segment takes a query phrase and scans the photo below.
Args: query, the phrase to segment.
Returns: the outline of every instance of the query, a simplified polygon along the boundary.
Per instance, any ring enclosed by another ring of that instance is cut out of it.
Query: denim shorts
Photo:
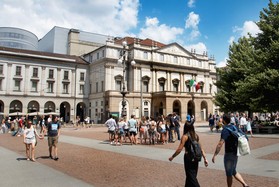
[[[224,166],[225,168],[226,176],[235,176],[237,172],[236,173],[236,168],[238,160],[238,156],[236,154],[232,153],[225,153],[224,158]]]

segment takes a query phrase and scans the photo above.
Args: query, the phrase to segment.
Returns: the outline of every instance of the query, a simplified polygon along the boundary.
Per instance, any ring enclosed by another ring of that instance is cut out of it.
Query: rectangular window
[[[159,91],[164,91],[164,87],[165,87],[164,83],[160,83],[159,86]]]
[[[83,95],[84,95],[84,85],[80,85],[80,94]]]
[[[1,78],[0,80],[0,88],[1,92],[3,89],[2,88],[2,84],[3,80]]]
[[[173,84],[173,90],[176,92],[178,92],[178,84]]]
[[[162,61],[163,63],[164,59],[164,55],[162,53],[160,56],[160,61]]]
[[[49,69],[49,77],[47,78],[52,79],[54,78],[54,70],[53,69]]]
[[[0,65],[0,73],[2,76],[3,72],[3,65]]]
[[[63,94],[68,94],[69,92],[69,88],[68,90],[69,84],[64,83],[63,86]]]
[[[98,109],[95,109],[95,116],[98,116]]]
[[[21,76],[21,66],[16,66],[16,76]]]
[[[98,92],[98,82],[96,82],[95,87],[96,85],[96,90],[95,90],[97,94]]]
[[[105,57],[105,50],[102,50],[102,57]]]
[[[81,72],[80,75],[80,81],[85,81],[85,76],[84,72]]]
[[[145,59],[148,59],[148,53],[145,51],[143,55],[144,60]]]
[[[101,101],[101,105],[102,107],[104,102],[102,101]]]
[[[142,88],[144,93],[148,93],[148,82],[146,81],[143,82],[143,87]]]
[[[202,68],[202,61],[200,61],[198,63],[200,68],[201,66]]]
[[[187,65],[190,65],[190,59],[186,59],[187,63]]]
[[[104,81],[101,81],[101,92],[105,91],[104,90]]]
[[[174,59],[174,63],[176,63],[177,65],[178,61],[178,59],[175,55]]]
[[[38,82],[36,81],[32,81],[31,93],[32,92],[37,92],[38,91],[37,88]]]
[[[97,59],[99,59],[99,51],[97,54]]]
[[[15,80],[14,91],[20,91],[20,85],[21,81],[19,80]]]
[[[96,108],[98,105],[98,101],[96,101],[95,104]]]
[[[38,77],[38,68],[33,68],[33,73],[32,77]]]
[[[122,81],[116,81],[116,89],[117,91],[121,91],[121,87],[122,89],[121,84],[122,86],[121,82]]]
[[[54,85],[53,82],[48,82],[48,93],[53,93],[54,92],[53,89]]]
[[[64,71],[64,80],[69,80],[69,71]]]

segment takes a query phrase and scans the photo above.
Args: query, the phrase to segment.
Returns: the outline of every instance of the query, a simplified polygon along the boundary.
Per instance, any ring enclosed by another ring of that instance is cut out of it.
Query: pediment
[[[167,45],[157,50],[159,52],[170,54],[181,56],[190,57],[192,57],[192,54],[187,50],[178,44],[177,43],[174,43]]]

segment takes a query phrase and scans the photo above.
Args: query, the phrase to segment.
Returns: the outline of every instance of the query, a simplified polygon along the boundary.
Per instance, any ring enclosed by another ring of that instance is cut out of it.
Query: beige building
[[[20,116],[23,114],[31,114],[31,115],[47,113],[58,113],[66,122],[75,121],[76,116],[81,116],[82,118],[88,115],[88,87],[89,89],[88,63],[81,58],[80,57],[50,53],[0,47],[0,111],[2,115],[12,114],[14,116]]]
[[[209,58],[207,53],[196,54],[194,50],[190,52],[177,43],[173,43],[166,45],[150,39],[141,39],[128,37],[124,38],[115,38],[108,36],[85,32],[74,29],[55,27],[39,40],[39,50],[48,52],[42,52],[27,50],[0,47],[0,115],[14,113],[14,115],[21,114],[58,113],[67,122],[74,121],[79,116],[82,120],[88,116],[95,122],[104,122],[110,114],[117,116],[134,114],[138,118],[143,115],[156,117],[161,114],[166,115],[173,112],[179,113],[183,122],[187,114],[194,115],[197,121],[205,121],[210,113],[218,113],[218,108],[213,104],[214,95],[217,91],[215,84],[216,76],[215,62],[213,58]],[[123,41],[128,45],[123,49]],[[135,65],[130,63],[135,61]]]
[[[107,44],[85,55],[84,58],[90,63],[89,74],[90,90],[89,99],[92,119],[95,121],[105,121],[110,113],[116,116],[121,116],[122,112],[129,117],[133,113],[136,117],[145,116],[152,116],[156,117],[160,114],[166,115],[173,112],[178,113],[184,122],[187,114],[194,115],[197,121],[207,120],[209,113],[216,113],[218,109],[213,102],[214,94],[217,90],[214,84],[216,80],[216,72],[214,59],[208,57],[206,53],[202,54],[198,54],[188,51],[178,44],[174,43],[166,45],[149,39],[144,40],[128,37],[121,39],[108,41]],[[122,43],[124,40],[127,44],[124,50]],[[136,62],[135,65],[131,65],[132,60]],[[192,86],[193,82],[197,85],[199,86]],[[125,92],[125,98],[121,93]],[[121,56],[120,65],[118,61]],[[124,108],[122,106],[124,99]],[[123,77],[125,81],[122,83]],[[125,70],[123,70],[125,64]]]

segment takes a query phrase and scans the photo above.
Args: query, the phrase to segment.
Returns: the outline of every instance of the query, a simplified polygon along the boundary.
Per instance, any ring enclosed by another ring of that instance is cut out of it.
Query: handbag
[[[237,138],[238,143],[237,150],[237,156],[243,156],[249,154],[250,154],[250,148],[247,136],[240,130],[238,129],[234,126],[233,125],[234,131],[229,128],[225,128],[227,129],[231,132],[234,137]]]
[[[246,139],[245,135],[242,135],[238,137],[238,143],[237,156],[243,156],[249,154],[250,154],[250,148],[247,138]]]

